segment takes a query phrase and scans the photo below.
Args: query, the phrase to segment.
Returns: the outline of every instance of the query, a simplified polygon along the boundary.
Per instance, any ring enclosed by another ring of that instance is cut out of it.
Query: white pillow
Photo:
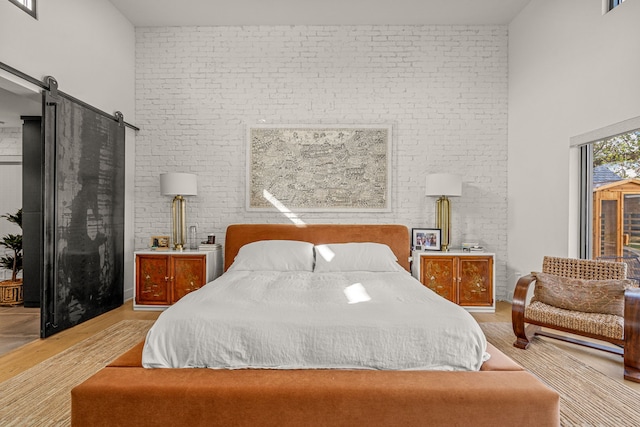
[[[308,242],[285,240],[265,240],[250,243],[241,247],[228,271],[234,270],[237,271],[256,270],[269,271],[313,271],[314,255],[313,248],[313,244]]]
[[[367,243],[352,243],[315,245],[316,259],[314,271],[319,272],[371,271],[375,272],[398,271],[405,271],[405,269],[397,263],[397,258],[391,249],[385,244],[365,242]]]

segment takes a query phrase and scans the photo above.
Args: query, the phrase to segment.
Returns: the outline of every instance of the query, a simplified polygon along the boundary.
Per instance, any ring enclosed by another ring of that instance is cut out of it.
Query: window
[[[596,141],[582,146],[581,221],[582,238],[581,247],[582,258],[605,259],[637,259],[640,255],[640,130],[634,130]]]
[[[35,18],[37,18],[36,13],[36,1],[38,0],[8,0]]]
[[[607,0],[608,2],[608,8],[607,10],[609,11],[613,9],[623,3],[626,0]]]

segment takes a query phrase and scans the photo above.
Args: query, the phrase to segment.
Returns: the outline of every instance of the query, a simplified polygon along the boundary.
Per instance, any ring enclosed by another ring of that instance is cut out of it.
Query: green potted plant
[[[0,245],[8,249],[4,256],[0,257],[0,266],[12,271],[11,279],[0,282],[0,286],[2,290],[0,297],[0,305],[14,305],[23,303],[23,280],[17,278],[18,272],[22,270],[22,263],[23,259],[22,248],[22,234],[6,234],[0,241]],[[19,209],[15,215],[10,214],[2,215],[2,217],[17,225],[22,229],[22,209]]]

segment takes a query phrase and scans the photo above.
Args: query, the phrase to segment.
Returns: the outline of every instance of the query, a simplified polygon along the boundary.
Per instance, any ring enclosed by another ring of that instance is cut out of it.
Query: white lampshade
[[[431,174],[426,176],[426,187],[425,196],[461,196],[462,184],[462,178],[460,175],[445,173],[439,173],[437,174]]]
[[[160,190],[162,195],[169,196],[181,195],[182,196],[192,196],[197,195],[197,178],[195,174],[181,173],[164,173],[160,175]]]

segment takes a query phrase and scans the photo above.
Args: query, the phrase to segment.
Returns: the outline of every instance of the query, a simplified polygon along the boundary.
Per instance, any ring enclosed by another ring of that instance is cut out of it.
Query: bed
[[[536,425],[558,425],[558,395],[486,342],[470,315],[437,296],[431,301],[430,293],[409,275],[409,234],[406,227],[397,225],[282,225],[245,224],[228,226],[225,245],[225,275],[188,296],[161,315],[145,341],[72,390],[72,425],[79,425],[303,425],[494,425],[501,424]],[[381,315],[378,326],[366,328],[375,318],[358,322],[361,317],[380,311],[379,302],[396,317],[411,317],[412,300],[423,298],[433,313],[425,322],[438,325],[447,337],[441,349],[430,355],[432,338],[412,329],[408,338],[400,334],[412,324],[403,322],[389,326],[389,319]],[[301,323],[300,328],[280,327],[286,334],[273,333],[274,325],[268,322],[274,312],[260,313],[260,306],[274,294],[261,291],[266,286],[298,302],[301,294],[317,292],[297,310],[295,317],[282,306],[275,306],[280,314],[275,322]],[[302,341],[317,334],[317,326],[306,322],[316,317],[329,319],[331,333],[311,346],[314,350],[291,356]],[[218,323],[193,325],[191,321],[199,305],[223,314],[213,322],[240,314],[229,330]],[[284,263],[266,274],[268,285],[251,281],[253,269],[265,264]],[[371,341],[390,343],[391,357],[376,353],[378,346],[363,348],[353,358],[350,350]],[[248,351],[243,345],[252,333],[263,338],[261,352]],[[389,257],[369,256],[371,248],[382,251],[385,244],[397,266],[384,266]],[[399,287],[396,307],[388,282],[376,282],[386,275]],[[285,276],[300,287],[300,292],[279,286]],[[448,347],[451,353],[472,355],[464,360],[442,358]],[[224,336],[232,339],[213,350],[202,343],[221,340]],[[278,249],[282,245],[290,252],[292,244],[297,257],[290,258]],[[266,257],[253,249],[269,244]],[[474,330],[468,339],[457,334],[460,330]],[[367,255],[360,258],[352,252],[366,247]],[[336,353],[346,354],[345,358],[325,358]],[[351,296],[346,288],[359,284]],[[209,353],[224,355],[212,361]],[[330,262],[320,253],[328,249]],[[368,329],[375,331],[373,339],[366,335]],[[287,363],[277,358],[285,352]],[[251,288],[260,287],[258,294],[252,294]],[[362,352],[370,355],[363,364]],[[279,345],[294,342],[294,348]]]

